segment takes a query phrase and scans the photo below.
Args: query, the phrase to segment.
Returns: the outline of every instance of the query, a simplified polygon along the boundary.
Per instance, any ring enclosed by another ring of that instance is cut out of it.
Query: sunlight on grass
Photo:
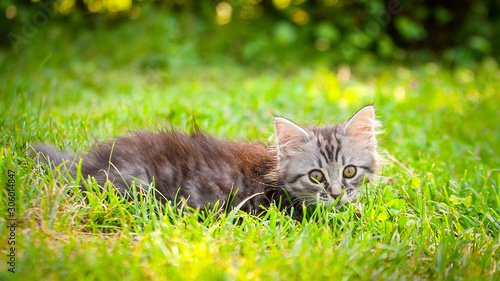
[[[0,183],[6,186],[8,169],[16,172],[17,232],[17,273],[8,276],[6,262],[0,263],[0,278],[11,280],[193,280],[314,280],[318,279],[373,280],[418,280],[427,279],[496,280],[500,278],[499,265],[500,197],[498,193],[500,158],[498,154],[500,87],[499,65],[493,60],[484,60],[475,71],[462,67],[448,69],[433,63],[417,66],[383,65],[375,72],[345,65],[333,68],[313,65],[292,68],[262,69],[233,62],[203,62],[187,55],[184,61],[162,60],[163,56],[140,57],[135,49],[148,41],[139,34],[129,48],[118,50],[106,43],[127,39],[130,30],[118,29],[115,35],[100,31],[84,34],[64,52],[46,54],[44,44],[36,44],[22,56],[15,56],[0,74],[5,83],[1,88],[0,131],[2,176]],[[204,210],[192,210],[185,206],[163,205],[151,194],[141,194],[128,201],[110,189],[89,183],[87,188],[97,190],[84,198],[77,187],[80,178],[72,179],[64,172],[41,170],[27,155],[27,148],[39,142],[50,143],[67,150],[85,152],[98,141],[143,128],[153,129],[173,126],[189,132],[194,118],[202,129],[221,138],[259,140],[272,143],[273,113],[289,117],[302,125],[335,123],[346,119],[359,107],[373,102],[385,133],[380,138],[380,148],[386,159],[380,179],[365,185],[361,199],[336,211],[324,206],[316,206],[303,210],[304,216],[295,220],[273,205],[261,218],[240,212],[224,212],[213,206]],[[192,51],[190,43],[174,45],[167,37],[160,45],[188,55]],[[105,42],[93,53],[83,47],[89,35],[93,42]],[[2,216],[0,233],[5,237],[7,220]],[[0,253],[7,255],[6,239],[2,239]],[[63,44],[66,39],[55,36],[54,42]],[[284,6],[288,1],[273,1]],[[159,46],[143,45],[151,50]]]

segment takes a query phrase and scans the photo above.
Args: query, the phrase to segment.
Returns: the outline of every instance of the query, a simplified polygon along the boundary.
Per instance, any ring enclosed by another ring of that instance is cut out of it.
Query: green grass
[[[124,27],[111,33],[100,30],[86,33],[72,42],[64,28],[57,25],[39,34],[21,55],[2,50],[0,59],[6,67],[0,72],[2,81],[0,109],[1,185],[8,186],[8,169],[16,173],[16,274],[7,272],[7,216],[0,218],[1,247],[0,278],[12,280],[328,280],[499,280],[500,183],[500,125],[500,72],[497,62],[486,60],[476,69],[457,68],[450,70],[433,63],[412,67],[400,65],[382,65],[375,72],[352,67],[350,79],[338,79],[338,72],[319,65],[306,65],[290,69],[245,66],[229,61],[190,61],[157,66],[156,55],[141,57],[141,51],[151,55],[156,45],[144,45],[147,35],[131,34],[131,27]],[[344,120],[362,106],[374,102],[386,133],[380,136],[380,147],[389,160],[382,170],[382,180],[368,185],[359,201],[339,211],[316,209],[307,218],[294,220],[272,207],[262,219],[238,212],[196,211],[183,213],[169,205],[163,206],[152,200],[124,201],[111,192],[93,195],[83,200],[73,181],[56,172],[41,173],[27,156],[26,148],[38,142],[55,143],[59,148],[81,152],[88,150],[95,142],[142,128],[151,129],[173,125],[183,130],[189,130],[193,116],[201,128],[218,137],[271,141],[273,113],[286,116],[301,124],[326,124]],[[193,50],[190,42],[163,42],[188,53]],[[7,192],[2,189],[3,209],[7,204]],[[90,50],[85,42],[99,42]],[[57,31],[64,36],[47,36]],[[136,44],[130,39],[138,35]]]

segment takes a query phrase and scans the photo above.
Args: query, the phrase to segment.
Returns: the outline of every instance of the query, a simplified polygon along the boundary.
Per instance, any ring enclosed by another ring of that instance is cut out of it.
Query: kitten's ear
[[[306,141],[310,139],[311,137],[309,133],[301,127],[293,122],[285,118],[278,116],[274,117],[275,130],[277,141],[278,149],[295,149],[297,148]]]
[[[367,138],[375,138],[376,133],[376,129],[379,125],[379,122],[375,118],[375,111],[373,105],[367,105],[361,109],[352,117],[344,123],[344,131],[345,135],[356,137]]]

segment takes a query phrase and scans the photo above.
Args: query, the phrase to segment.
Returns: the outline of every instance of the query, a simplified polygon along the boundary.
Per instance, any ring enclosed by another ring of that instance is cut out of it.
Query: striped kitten
[[[375,120],[374,107],[370,104],[359,110],[354,116],[345,122],[323,127],[302,127],[283,117],[275,117],[276,147],[269,147],[259,142],[254,143],[219,140],[200,132],[189,135],[177,131],[141,132],[109,142],[96,145],[89,153],[80,157],[64,153],[49,145],[39,145],[35,149],[39,154],[36,159],[40,163],[58,166],[64,164],[74,178],[77,172],[77,164],[82,157],[81,172],[85,179],[94,178],[99,185],[104,186],[106,180],[110,180],[121,193],[128,193],[133,182],[144,189],[155,187],[158,199],[172,201],[185,200],[188,206],[199,208],[213,206],[219,200],[219,207],[231,201],[233,207],[246,200],[242,208],[246,212],[260,212],[261,207],[267,207],[274,202],[280,203],[282,208],[320,202],[330,205],[340,196],[336,208],[356,198],[359,194],[364,178],[368,181],[372,180],[379,166],[378,159],[376,134],[375,130],[379,123]],[[85,190],[83,183],[80,189]]]

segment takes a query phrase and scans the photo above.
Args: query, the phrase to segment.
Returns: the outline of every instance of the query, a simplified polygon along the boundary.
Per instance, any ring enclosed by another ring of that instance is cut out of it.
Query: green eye
[[[320,182],[320,183],[324,181],[325,180],[324,175],[320,170],[314,170],[309,173],[309,178],[310,176],[311,181],[315,183]]]
[[[355,176],[357,170],[355,166],[350,165],[346,167],[345,167],[343,171],[343,176],[346,178],[351,178]]]

